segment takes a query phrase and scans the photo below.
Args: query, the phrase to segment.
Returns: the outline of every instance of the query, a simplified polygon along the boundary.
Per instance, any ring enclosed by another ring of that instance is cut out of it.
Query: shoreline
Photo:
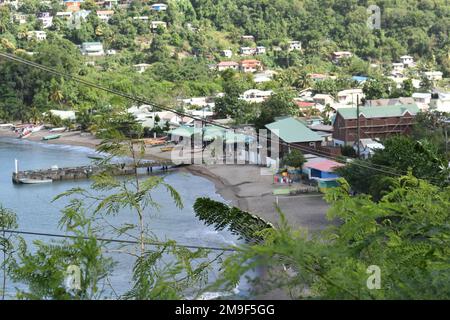
[[[231,201],[233,206],[237,206],[242,210],[248,210],[248,203],[243,199],[239,199],[232,185],[228,184],[224,179],[208,170],[208,169],[202,166],[194,165],[188,165],[190,166],[181,167],[179,171],[189,173],[193,175],[202,177],[214,183],[217,193],[221,195],[226,201]],[[31,141],[44,144],[61,145],[85,147],[90,149],[94,152],[102,140],[96,138],[90,134],[81,135],[80,131],[61,132],[61,138],[53,140],[43,141],[42,138],[50,133],[46,130],[42,130],[23,140],[27,141]],[[150,152],[151,148],[147,148],[143,158],[147,160],[166,160],[168,159]],[[4,130],[0,130],[0,138],[17,138],[18,136],[14,131],[2,129]]]
[[[325,228],[330,222],[325,219],[325,213],[327,208],[321,196],[315,195],[301,197],[279,197],[273,196],[274,185],[272,175],[267,168],[251,165],[198,165],[192,164],[178,169],[180,171],[204,178],[213,183],[215,187],[215,191],[230,205],[251,213],[276,226],[280,220],[275,208],[275,202],[279,206],[293,226],[307,228],[313,231]],[[47,130],[43,130],[32,135],[27,140],[44,144],[75,146],[90,148],[93,152],[102,140],[94,137],[90,134],[82,134],[78,131],[64,132],[58,140],[41,141],[42,137],[49,134]],[[255,298],[263,300],[284,300],[290,298],[281,290],[275,290],[264,294],[256,293]],[[159,147],[148,147],[143,158],[150,160],[167,160],[167,153],[159,152]],[[0,137],[17,138],[17,134],[9,130],[0,130]],[[304,213],[300,212],[302,205],[311,206],[314,210]],[[262,280],[267,277],[265,267],[258,271]],[[314,198],[313,205],[307,202]],[[317,210],[317,200],[320,204]]]
[[[300,228],[305,228],[311,231],[322,230],[331,224],[326,218],[326,212],[329,206],[323,199],[323,194],[307,194],[295,196],[274,196],[274,190],[285,187],[273,183],[273,173],[270,169],[256,165],[222,164],[206,165],[192,164],[178,169],[178,170],[202,177],[214,183],[216,191],[226,201],[244,211],[249,212],[276,226],[280,222],[280,217],[275,207],[278,206],[292,226]],[[41,130],[25,140],[33,141],[44,144],[76,146],[90,148],[94,152],[101,140],[88,133],[82,133],[78,131],[63,132],[58,140],[41,141],[43,137],[49,134],[48,130]],[[152,147],[146,146],[143,158],[147,160],[168,160],[170,153],[161,151],[159,147]],[[0,129],[0,137],[17,138],[17,134],[10,130]]]

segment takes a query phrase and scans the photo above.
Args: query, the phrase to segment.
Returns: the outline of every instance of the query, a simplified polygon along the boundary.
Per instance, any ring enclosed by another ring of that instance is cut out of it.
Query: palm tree
[[[58,86],[56,82],[52,81],[51,87],[50,89],[51,91],[49,97],[50,100],[61,105],[63,100],[64,100],[64,96],[62,91]]]

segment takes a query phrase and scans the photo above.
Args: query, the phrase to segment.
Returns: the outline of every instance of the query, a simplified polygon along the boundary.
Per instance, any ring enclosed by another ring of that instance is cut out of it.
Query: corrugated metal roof
[[[308,142],[317,141],[322,141],[323,139],[318,134],[311,130],[299,121],[291,117],[289,117],[266,125],[266,128],[272,131],[276,130],[279,132],[274,132],[278,136],[284,141],[290,143]]]
[[[360,107],[360,114],[367,118],[398,117],[403,116],[407,112],[413,115],[419,112],[419,107],[415,104],[409,104],[407,105],[400,105],[377,107]],[[342,108],[337,110],[338,114],[339,114],[345,119],[357,119],[356,112],[356,108]]]

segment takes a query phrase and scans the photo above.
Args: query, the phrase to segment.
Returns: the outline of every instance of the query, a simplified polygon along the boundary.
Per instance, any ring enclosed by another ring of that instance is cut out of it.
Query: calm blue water
[[[18,215],[19,230],[38,232],[63,233],[58,227],[58,221],[61,217],[60,210],[67,204],[68,200],[60,200],[51,204],[52,199],[57,195],[71,188],[78,187],[89,188],[91,182],[87,180],[58,182],[40,185],[14,185],[11,180],[12,173],[14,169],[14,159],[19,159],[19,170],[48,168],[55,164],[60,167],[84,165],[92,162],[86,155],[92,154],[93,150],[87,148],[55,145],[5,138],[0,138],[0,204],[14,211]],[[161,205],[159,211],[152,210],[148,212],[147,220],[150,230],[160,239],[165,240],[170,239],[182,244],[205,246],[224,247],[238,243],[237,238],[227,231],[217,232],[212,227],[208,227],[196,218],[192,206],[196,198],[206,196],[219,201],[225,201],[215,191],[214,184],[206,179],[188,174],[177,172],[167,174],[165,181],[173,186],[183,198],[184,209],[179,210],[173,203],[169,195],[162,189],[156,190],[154,200]],[[130,288],[130,275],[133,262],[129,256],[123,255],[113,256],[118,263],[111,281],[114,288],[119,294]],[[123,210],[119,214],[108,219],[109,223],[117,226],[124,223],[136,223],[136,217],[130,212]],[[28,236],[24,236],[26,240],[40,239],[48,241],[50,239]],[[218,272],[212,271],[210,275],[211,280]],[[11,294],[12,286],[9,282],[8,292]]]

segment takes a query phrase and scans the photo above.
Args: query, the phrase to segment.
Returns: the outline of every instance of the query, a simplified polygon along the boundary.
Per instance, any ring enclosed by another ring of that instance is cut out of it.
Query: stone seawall
[[[90,165],[86,166],[61,168],[55,168],[36,170],[32,170],[13,172],[12,177],[12,181],[15,183],[21,183],[21,180],[25,179],[38,180],[50,180],[55,181],[70,180],[89,179],[91,176],[107,170],[110,174],[119,176],[122,175],[130,175],[135,173],[135,167],[128,164],[115,164],[107,167]],[[146,168],[148,173],[152,172],[155,167],[165,171],[169,169],[172,164],[168,162],[152,162],[138,165],[139,168]]]

